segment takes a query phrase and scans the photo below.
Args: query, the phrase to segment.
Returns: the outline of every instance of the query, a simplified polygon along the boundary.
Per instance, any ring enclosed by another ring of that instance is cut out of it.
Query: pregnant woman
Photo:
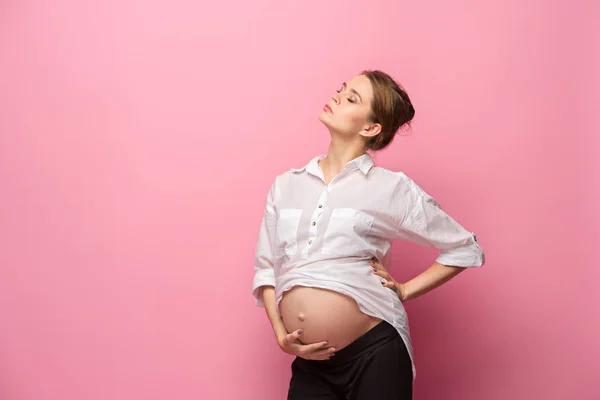
[[[411,399],[415,370],[407,316],[402,303],[422,295],[444,283],[468,267],[478,267],[484,265],[484,255],[474,233],[468,231],[442,210],[437,202],[405,174],[375,166],[367,151],[378,151],[389,145],[400,127],[410,123],[414,115],[414,109],[406,92],[388,75],[380,71],[365,71],[341,86],[321,111],[319,119],[329,129],[331,140],[327,154],[315,157],[304,167],[290,170],[276,177],[269,191],[255,254],[253,292],[258,306],[264,306],[279,345],[283,351],[296,356],[293,362],[288,398],[293,400],[318,399],[378,400]],[[399,238],[439,249],[439,255],[431,267],[404,285],[394,281],[385,270],[393,239]]]

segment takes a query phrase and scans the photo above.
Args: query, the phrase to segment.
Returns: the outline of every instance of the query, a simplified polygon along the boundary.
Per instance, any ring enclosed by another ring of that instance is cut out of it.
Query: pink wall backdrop
[[[89,400],[216,399],[278,400],[286,397],[291,357],[279,351],[263,311],[255,307],[251,296],[252,258],[267,189],[275,175],[326,151],[329,135],[317,120],[318,111],[341,82],[368,67],[390,72],[409,89],[417,110],[412,136],[398,137],[392,147],[376,156],[377,165],[406,172],[439,200],[443,207],[477,235],[487,253],[487,266],[468,272],[423,298],[407,303],[418,368],[416,400],[599,399],[600,324],[597,298],[600,183],[598,107],[600,103],[598,3],[591,1],[368,1],[219,1],[215,2],[111,0],[101,2],[4,0],[0,10],[0,400]],[[390,268],[400,281],[415,276],[431,264],[436,252],[397,242]]]

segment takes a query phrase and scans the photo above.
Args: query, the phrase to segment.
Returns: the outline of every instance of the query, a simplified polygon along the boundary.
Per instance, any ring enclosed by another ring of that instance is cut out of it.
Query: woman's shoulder
[[[393,186],[398,194],[406,194],[410,193],[416,196],[428,195],[424,189],[411,177],[403,171],[396,171],[377,166],[373,168],[374,175],[376,175],[378,179],[381,179],[383,184]]]
[[[403,171],[396,171],[385,168],[384,167],[374,166],[373,171],[375,176],[380,179],[385,179],[393,182],[397,184],[411,186],[416,185],[415,181],[410,177]]]
[[[282,172],[277,173],[271,182],[271,190],[275,192],[279,192],[289,186],[291,180],[294,173],[294,169],[289,169]]]

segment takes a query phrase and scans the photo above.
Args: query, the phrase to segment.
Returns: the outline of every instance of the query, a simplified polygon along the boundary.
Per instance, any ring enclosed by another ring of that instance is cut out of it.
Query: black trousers
[[[383,321],[339,352],[329,360],[320,361],[303,359],[298,357],[292,362],[292,374],[287,400],[411,400],[413,378],[411,360],[405,345],[397,330],[385,321]]]

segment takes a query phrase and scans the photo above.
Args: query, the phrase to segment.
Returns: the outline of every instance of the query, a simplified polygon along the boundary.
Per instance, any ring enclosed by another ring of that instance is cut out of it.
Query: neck
[[[348,162],[365,154],[364,144],[361,140],[357,143],[344,143],[339,140],[335,140],[332,138],[326,157],[320,160],[319,164],[324,171],[336,174],[340,172]]]

